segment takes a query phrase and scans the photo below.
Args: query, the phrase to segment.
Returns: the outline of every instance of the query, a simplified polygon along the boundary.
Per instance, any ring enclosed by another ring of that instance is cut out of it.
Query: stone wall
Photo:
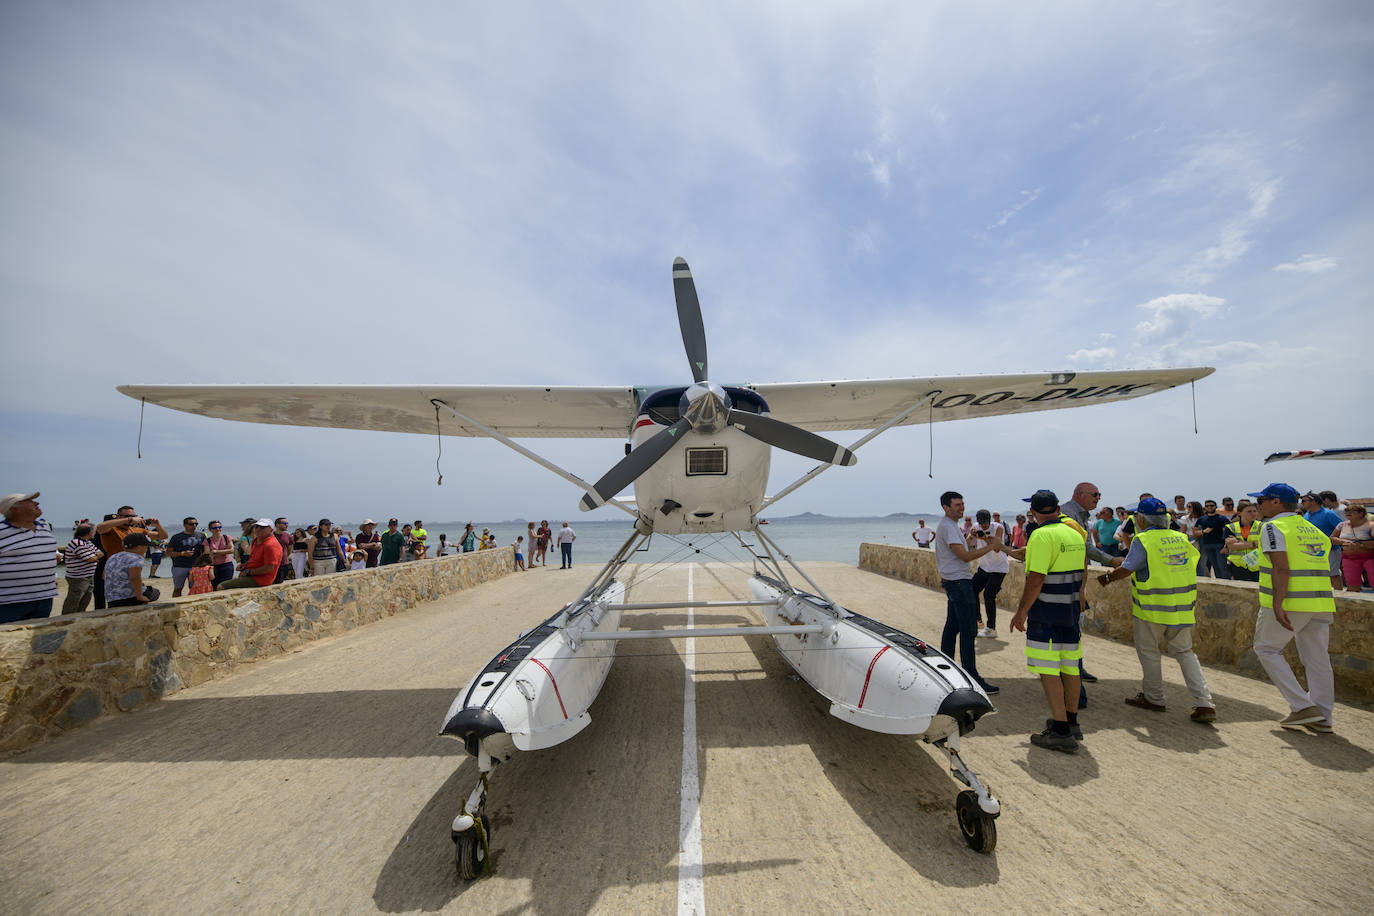
[[[1202,662],[1258,677],[1264,676],[1252,648],[1259,596],[1257,583],[1206,579],[1199,580],[1194,648]],[[1336,592],[1336,619],[1331,631],[1329,648],[1338,698],[1366,704],[1374,701],[1374,595]],[[1106,569],[1092,566],[1088,582],[1089,611],[1084,631],[1130,644],[1134,643],[1129,582],[1121,580],[1103,588],[1094,577]],[[937,590],[941,587],[933,550],[864,542],[860,547],[859,567]],[[1019,603],[1025,579],[1023,564],[1013,559],[997,600],[998,607],[1014,612]],[[1300,678],[1304,673],[1291,642],[1285,654]]]
[[[314,640],[343,633],[439,597],[497,578],[514,570],[513,550],[503,548],[301,580],[258,589],[231,590],[128,608],[97,611],[0,626],[0,752],[12,752],[105,715],[134,709],[148,702],[226,674],[243,665],[290,652]]]

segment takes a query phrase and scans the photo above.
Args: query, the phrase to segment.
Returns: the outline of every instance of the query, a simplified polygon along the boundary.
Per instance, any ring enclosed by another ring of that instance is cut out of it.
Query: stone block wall
[[[0,753],[16,751],[105,715],[124,711],[231,672],[242,665],[288,653],[312,641],[339,634],[434,599],[502,576],[514,570],[513,549],[500,549],[418,561],[295,581],[263,588],[231,590],[128,608],[96,611],[0,626]]]
[[[1193,649],[1204,663],[1262,678],[1263,673],[1252,647],[1258,607],[1258,584],[1246,582],[1200,579]],[[1374,595],[1336,592],[1336,619],[1331,631],[1329,648],[1338,698],[1364,704],[1374,702]],[[1084,631],[1133,645],[1133,631],[1129,582],[1124,580],[1101,587],[1094,577],[1106,569],[1092,565],[1088,582],[1089,611]],[[860,547],[859,567],[937,590],[941,588],[933,550],[864,542]],[[1013,559],[997,600],[997,606],[1013,614],[1020,601],[1025,579],[1024,565]],[[1291,642],[1285,654],[1300,678],[1305,675]],[[1005,634],[1007,625],[999,619],[1000,630]]]

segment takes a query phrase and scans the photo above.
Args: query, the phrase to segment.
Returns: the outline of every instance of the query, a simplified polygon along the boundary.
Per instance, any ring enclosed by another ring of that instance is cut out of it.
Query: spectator
[[[290,558],[295,580],[304,579],[309,555],[309,536],[304,528],[298,527],[293,531],[290,552]]]
[[[1135,646],[1143,671],[1142,690],[1124,700],[1126,704],[1160,713],[1166,710],[1160,648],[1177,660],[1193,701],[1192,721],[1203,723],[1215,721],[1216,711],[1200,665],[1192,647],[1197,591],[1197,551],[1185,536],[1168,528],[1169,516],[1163,502],[1153,498],[1142,501],[1137,508],[1137,536],[1122,566],[1097,578],[1101,585],[1130,576]]]
[[[360,530],[355,540],[356,546],[364,551],[366,560],[366,567],[374,568],[378,565],[381,549],[381,535],[376,530],[376,522],[368,517],[360,526]]]
[[[514,549],[514,559],[517,570],[524,571],[526,570],[524,559],[524,535],[517,537],[516,541],[511,545]]]
[[[414,521],[411,532],[412,538],[420,544],[424,549],[421,556],[427,554],[428,549],[427,534],[427,530],[423,528],[422,520],[418,519]]]
[[[983,679],[977,669],[975,651],[978,610],[969,564],[1001,547],[999,541],[990,541],[980,548],[970,551],[957,521],[964,513],[964,501],[962,495],[954,491],[946,491],[939,499],[944,515],[936,527],[935,548],[936,563],[947,598],[947,615],[941,638],[941,651],[953,659],[958,644],[960,666],[987,694],[996,694],[999,688]]]
[[[416,541],[413,535],[413,530],[411,524],[406,524],[402,526],[401,533],[404,540],[401,559],[401,562],[408,562],[414,560],[414,555],[413,551]]]
[[[1301,506],[1305,519],[1319,529],[1330,539],[1343,518],[1334,511],[1324,506],[1322,496],[1310,491],[1301,497]],[[1332,589],[1339,589],[1342,584],[1342,547],[1332,546],[1329,559],[1331,571],[1330,576]],[[1332,493],[1333,501],[1336,494]]]
[[[1186,503],[1186,511],[1176,519],[1181,531],[1192,540],[1197,539],[1196,524],[1204,514],[1204,509],[1201,503],[1197,501],[1190,501]]]
[[[534,564],[537,541],[536,524],[532,521],[527,522],[527,529],[526,538],[528,567],[532,568]]]
[[[248,560],[251,555],[255,533],[256,521],[250,517],[244,519],[240,522],[241,534],[234,542],[235,550],[235,558],[241,567]]]
[[[562,563],[561,569],[568,569],[572,567],[572,549],[576,536],[574,530],[570,528],[568,522],[564,521],[557,537],[557,542],[560,548]]]
[[[445,533],[440,533],[436,555],[438,557],[448,556],[449,551],[449,547]]]
[[[1174,497],[1175,508],[1169,511],[1174,520],[1178,520],[1188,514],[1188,506],[1186,496],[1179,494]],[[1142,499],[1147,498],[1154,498],[1150,497],[1142,496]]]
[[[1010,543],[1010,533],[1009,528],[1001,519],[1000,512],[992,511],[992,524],[994,529],[1000,528],[1003,533],[1003,543]]]
[[[1364,505],[1352,505],[1347,508],[1346,520],[1336,527],[1333,543],[1342,547],[1342,566],[1346,591],[1361,592],[1363,577],[1368,577],[1370,584],[1374,586],[1374,533]]]
[[[1227,496],[1222,498],[1221,508],[1217,511],[1229,521],[1234,521],[1239,513],[1232,497]]]
[[[93,595],[93,579],[97,562],[102,553],[93,542],[95,526],[89,523],[81,523],[76,526],[73,537],[66,546],[64,553],[65,574],[67,591],[61,612],[63,615],[84,612]]]
[[[198,521],[193,515],[183,519],[183,530],[172,535],[167,541],[167,552],[172,561],[173,598],[181,596],[191,571],[200,555],[206,552],[206,536],[198,530]]]
[[[223,532],[222,522],[213,519],[208,526],[210,534],[206,541],[205,548],[210,553],[213,570],[214,587],[234,577],[234,543],[231,537]]]
[[[350,571],[366,570],[367,566],[367,559],[366,552],[360,549],[355,549],[351,555]]]
[[[400,562],[402,552],[405,548],[405,537],[398,529],[398,521],[395,517],[388,521],[387,531],[381,535],[380,565],[390,565]]]
[[[1194,534],[1199,548],[1198,575],[1209,574],[1214,578],[1231,579],[1229,564],[1225,562],[1223,555],[1227,533],[1228,520],[1219,513],[1217,503],[1213,500],[1207,500],[1204,505],[1204,514],[1194,523]]]
[[[1231,577],[1235,580],[1257,582],[1259,578],[1258,540],[1260,527],[1256,524],[1258,513],[1256,507],[1248,502],[1242,502],[1238,510],[1238,518],[1227,526],[1228,535],[1224,549]]]
[[[104,566],[112,556],[123,551],[123,540],[127,535],[137,533],[148,534],[152,532],[164,540],[169,536],[158,519],[139,516],[133,507],[126,505],[120,507],[113,516],[109,516],[95,527],[100,540],[101,549],[104,555],[98,563],[94,582],[95,610],[107,607],[104,591]]]
[[[1081,634],[1079,623],[1085,604],[1084,582],[1087,543],[1083,536],[1064,523],[1057,496],[1052,491],[1039,490],[1030,499],[1030,515],[1037,524],[1026,547],[1025,577],[1021,601],[1010,628],[1026,632],[1027,668],[1039,677],[1052,715],[1044,731],[1032,735],[1030,741],[1037,746],[1069,753],[1076,752],[1082,731],[1077,718],[1082,687],[1080,678]]]
[[[541,566],[546,566],[546,555],[552,539],[552,533],[547,520],[541,520],[540,525],[537,531],[538,545],[538,559]]]
[[[188,580],[190,584],[189,595],[210,594],[214,589],[214,567],[209,553],[202,552],[195,558],[195,565],[191,568]]]
[[[263,587],[274,584],[281,559],[281,545],[272,534],[273,524],[272,520],[264,518],[256,520],[252,526],[251,546],[248,558],[241,567],[238,576],[215,586],[216,590]]]
[[[288,531],[289,521],[284,517],[279,517],[274,520],[273,536],[282,548],[281,561],[276,578],[278,584],[295,578],[294,569],[291,562],[293,542],[293,535]]]
[[[150,543],[148,548],[149,578],[158,578],[158,572],[163,556],[166,541],[151,534],[150,533],[149,538]]]
[[[1121,556],[1116,539],[1116,532],[1121,524],[1110,507],[1102,507],[1097,513],[1092,530],[1096,542],[1100,550],[1106,555],[1113,558]]]
[[[977,637],[996,638],[996,599],[1009,568],[1009,561],[1006,553],[1000,549],[995,549],[980,556],[972,580],[975,601],[982,595],[986,625],[977,632]],[[994,523],[987,509],[979,509],[975,515],[977,523],[971,535],[968,547],[974,551],[994,541],[1005,545],[1007,541],[1006,530],[998,523]]]
[[[972,518],[969,516],[964,516],[960,530],[962,535],[967,538],[973,527]]]
[[[480,541],[479,550],[488,550],[495,548],[495,538],[492,534],[489,528],[484,527],[480,536]]]
[[[1323,490],[1318,493],[1324,507],[1335,513],[1342,521],[1346,520],[1346,513],[1334,491],[1328,490]]]
[[[1263,523],[1260,535],[1260,609],[1255,628],[1253,648],[1263,668],[1293,712],[1278,723],[1284,728],[1325,734],[1333,732],[1334,679],[1328,651],[1330,626],[1334,618],[1334,599],[1328,578],[1330,541],[1318,527],[1297,514],[1298,498],[1296,490],[1287,484],[1271,483],[1260,492],[1247,494],[1255,498]],[[1290,640],[1295,640],[1309,686],[1304,691],[1282,653]]]
[[[337,571],[338,565],[344,558],[337,536],[333,533],[332,522],[326,518],[319,521],[315,534],[309,541],[308,552],[310,559],[310,575],[316,577],[322,576]]]
[[[1016,524],[1013,528],[1011,542],[1013,549],[1021,549],[1025,547],[1027,543],[1028,537],[1026,526],[1027,519],[1025,515],[1019,514],[1016,517]]]
[[[142,580],[143,562],[150,544],[150,538],[140,531],[126,536],[122,544],[123,550],[108,559],[105,570],[105,591],[108,608],[130,607],[148,603],[156,596],[146,593]]]
[[[0,499],[0,576],[0,623],[50,617],[56,592],[56,542],[48,524],[41,519],[41,508],[38,502],[39,492],[15,493]]]
[[[478,542],[473,523],[466,523],[463,536],[460,543],[462,553],[472,552],[477,549]]]
[[[918,528],[912,532],[912,536],[920,548],[928,548],[935,537],[935,533],[934,529],[926,527],[924,519],[918,519]]]

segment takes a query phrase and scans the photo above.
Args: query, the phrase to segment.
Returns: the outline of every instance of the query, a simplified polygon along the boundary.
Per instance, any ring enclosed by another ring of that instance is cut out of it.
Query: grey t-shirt
[[[949,544],[957,544],[967,549],[967,543],[957,523],[947,517],[942,517],[937,526],[934,544],[938,570],[943,580],[963,580],[972,578],[969,564],[955,555],[950,548]]]

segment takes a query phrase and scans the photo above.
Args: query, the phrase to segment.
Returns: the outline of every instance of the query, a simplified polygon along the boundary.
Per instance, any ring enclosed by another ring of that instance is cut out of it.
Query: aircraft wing
[[[1265,459],[1264,464],[1280,461],[1315,458],[1334,460],[1347,460],[1374,459],[1374,448],[1341,448],[1337,449],[1321,449],[1278,452],[1270,455]]]
[[[1162,391],[1210,375],[1213,367],[1175,369],[1056,373],[767,384],[749,385],[766,399],[772,416],[814,432],[875,429],[927,396],[932,395],[931,404],[920,407],[896,425],[905,425],[1050,410],[1116,402]]]
[[[430,399],[439,399],[460,412],[511,437],[597,437],[620,438],[626,436],[638,409],[633,387],[522,386],[266,386],[244,385],[200,386],[157,386],[125,385],[117,389],[126,396],[152,404],[209,417],[255,423],[401,432],[433,435],[436,430],[436,410]],[[448,436],[480,436],[485,434],[441,410],[438,427]]]

